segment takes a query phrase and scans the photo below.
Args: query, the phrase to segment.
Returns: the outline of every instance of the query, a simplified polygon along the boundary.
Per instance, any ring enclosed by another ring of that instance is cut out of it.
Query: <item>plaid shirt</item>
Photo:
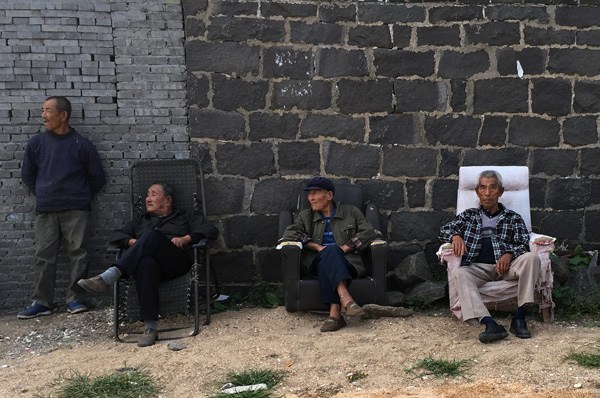
[[[511,253],[513,256],[513,260],[525,252],[529,251],[529,236],[526,225],[520,215],[512,210],[506,209],[503,205],[499,203],[501,210],[496,228],[496,232],[492,237],[492,245],[496,262],[504,253]],[[477,258],[481,249],[482,207],[468,209],[458,215],[451,221],[440,229],[439,238],[445,242],[451,242],[452,236],[457,235],[461,236],[464,240],[467,248],[467,252],[462,259],[462,264],[467,265],[475,261]]]

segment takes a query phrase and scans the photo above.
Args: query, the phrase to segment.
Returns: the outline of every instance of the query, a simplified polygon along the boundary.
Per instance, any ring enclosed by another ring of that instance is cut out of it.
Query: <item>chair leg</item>
[[[551,319],[550,308],[543,308],[542,311],[542,315],[544,323],[551,322]]]
[[[206,319],[204,325],[210,324],[211,320],[211,305],[210,282],[210,260],[209,255],[207,250],[205,256],[206,278]]]
[[[120,342],[124,341],[120,337],[120,315],[119,311],[120,311],[119,305],[120,287],[120,283],[117,279],[113,286],[113,305],[114,307],[113,312],[114,334],[115,341]]]
[[[200,268],[198,263],[196,261],[192,267],[193,298],[194,302],[194,329],[190,336],[194,336],[198,334],[200,330],[199,317],[200,310],[199,309],[199,290],[198,281]]]

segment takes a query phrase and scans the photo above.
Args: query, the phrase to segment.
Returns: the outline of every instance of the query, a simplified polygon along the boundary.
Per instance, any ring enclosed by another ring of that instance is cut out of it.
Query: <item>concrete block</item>
[[[546,114],[552,116],[564,116],[571,113],[571,99],[573,91],[571,82],[565,79],[533,79],[533,88],[531,91],[531,107],[533,112],[539,114]]]
[[[442,111],[446,110],[447,104],[447,99],[449,94],[447,85],[442,81],[408,80],[394,80],[394,93],[396,97],[396,111],[401,112],[436,111]]]
[[[287,113],[280,114],[274,113],[252,112],[249,117],[249,139],[255,141],[270,138],[278,138],[290,140],[293,140],[298,132],[298,128],[300,121],[299,117],[295,114]]]
[[[307,79],[311,77],[313,73],[313,59],[311,51],[297,50],[290,47],[268,47],[263,50],[263,75],[266,77],[271,77],[275,78],[284,77],[295,79]]]
[[[369,118],[370,131],[369,136],[369,143],[374,144],[379,144],[388,145],[395,144],[406,145],[417,144],[420,134],[419,120],[417,116],[412,114],[391,114],[383,116],[373,116]]]
[[[278,145],[278,158],[279,172],[283,175],[293,175],[297,174],[310,175],[318,175],[320,171],[320,147],[318,143],[310,141],[304,142],[283,142]],[[253,200],[256,199],[254,195]]]
[[[494,78],[475,81],[473,107],[475,113],[502,112],[515,113],[528,112],[528,82],[520,79],[502,78]]]
[[[431,76],[434,72],[434,68],[435,64],[433,51],[427,51],[419,52],[400,50],[374,49],[374,62],[377,76],[395,77],[416,75],[422,77]]]
[[[336,77],[344,77],[349,76],[356,77],[369,76],[366,54],[361,50],[349,50],[329,48],[316,49],[316,74],[327,78]]]
[[[560,140],[559,135],[560,127],[556,119],[549,120],[535,117],[519,116],[513,116],[510,121],[509,126],[509,143],[515,145],[523,147],[547,147],[558,146]]]
[[[311,110],[316,109],[326,109],[331,107],[332,93],[331,83],[326,81],[318,80],[302,81],[304,80],[287,80],[273,83],[273,95],[271,102],[273,109],[291,109],[295,107],[299,109]]]
[[[323,146],[324,167],[326,173],[341,176],[351,176],[367,178],[371,178],[375,176],[379,173],[380,162],[380,150],[378,147],[363,145],[350,145],[340,144],[333,142],[325,142]],[[347,159],[352,159],[352,162],[348,162]]]
[[[440,57],[439,66],[439,76],[443,78],[450,78],[454,79],[461,78],[468,78],[478,73],[486,72],[490,67],[490,61],[488,53],[483,50],[465,53],[456,51],[443,51]]]
[[[514,45],[519,44],[520,40],[520,27],[518,22],[491,22],[478,25],[465,25],[465,39],[468,44],[485,44],[493,46]]]
[[[577,151],[564,149],[533,149],[531,156],[531,167],[530,172],[533,174],[544,174],[549,176],[552,175],[564,177],[572,176],[577,165]]]
[[[276,170],[273,149],[271,143],[252,143],[248,145],[229,143],[217,145],[215,156],[217,169],[220,174],[229,175],[239,175],[251,178],[256,178],[273,174]]]
[[[347,114],[374,112],[391,112],[392,108],[393,86],[389,80],[379,79],[361,81],[344,79],[339,81],[337,85],[339,93],[337,104],[340,112]]]
[[[426,117],[425,122],[425,129],[426,137],[430,145],[436,146],[441,145],[446,145],[464,147],[476,147],[481,123],[481,118],[458,115],[445,115],[438,117]]]
[[[426,17],[426,9],[420,5],[386,4],[362,3],[358,3],[358,18],[359,22],[372,23],[399,23],[424,22]]]
[[[397,176],[418,177],[429,177],[436,176],[438,149],[405,147],[392,146],[383,148],[383,158],[382,173],[387,176],[393,177]]]
[[[320,136],[329,137],[333,137],[345,140],[358,142],[364,140],[365,134],[365,123],[363,118],[357,118],[339,114],[329,115],[309,113],[303,121],[300,130],[300,134],[302,138],[316,138]]]
[[[290,21],[291,41],[294,42],[314,44],[343,44],[344,28],[343,26],[335,24],[321,23],[306,23],[298,21]]]

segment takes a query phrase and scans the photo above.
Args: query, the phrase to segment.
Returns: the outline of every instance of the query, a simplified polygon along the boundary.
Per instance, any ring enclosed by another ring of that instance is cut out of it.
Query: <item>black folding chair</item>
[[[141,214],[145,211],[145,199],[148,187],[157,182],[166,182],[175,189],[174,209],[200,209],[205,217],[207,216],[203,172],[193,159],[178,159],[176,160],[157,160],[139,161],[132,165],[130,172],[131,217]],[[189,336],[198,335],[200,328],[200,300],[204,298],[206,317],[204,325],[210,324],[211,302],[219,296],[220,288],[216,274],[210,262],[209,249],[211,241],[205,238],[193,246],[194,254],[194,262],[189,273],[173,280],[162,282],[159,288],[159,313],[161,317],[168,314],[181,313],[194,314],[194,326]],[[139,307],[134,278],[126,280],[121,278],[114,285],[114,336],[117,341],[126,342],[122,337],[124,325],[139,320]],[[112,246],[109,251],[115,253],[116,259],[122,254],[122,250]],[[204,294],[200,293],[201,289],[201,271],[204,267]],[[182,327],[159,330],[165,332],[182,329]]]

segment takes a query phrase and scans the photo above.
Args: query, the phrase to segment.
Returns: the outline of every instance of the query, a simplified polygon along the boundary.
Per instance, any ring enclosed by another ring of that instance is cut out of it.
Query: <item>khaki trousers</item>
[[[71,266],[68,289],[66,293],[66,302],[78,299],[83,293],[82,289],[76,284],[78,280],[86,277],[87,267],[87,253],[83,245],[86,237],[89,215],[88,211],[71,210],[62,212],[39,213],[36,217],[35,233],[36,245],[35,260],[36,280],[32,300],[51,309],[53,305],[57,270],[57,260],[60,248],[61,239],[64,238],[66,253],[71,262]]]
[[[490,315],[479,293],[479,287],[489,281],[506,280],[518,280],[517,295],[518,306],[534,302],[535,285],[539,277],[540,269],[540,260],[536,254],[528,252],[518,257],[512,261],[508,273],[502,277],[496,274],[496,264],[472,263],[467,266],[463,266],[459,267],[452,272],[464,321],[474,318],[479,318]]]

